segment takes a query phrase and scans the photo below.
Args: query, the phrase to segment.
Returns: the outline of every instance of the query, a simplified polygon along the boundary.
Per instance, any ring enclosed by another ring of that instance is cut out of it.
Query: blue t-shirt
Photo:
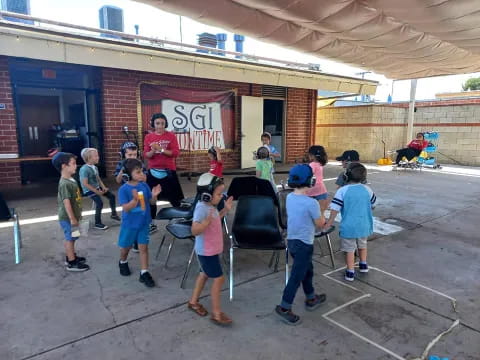
[[[315,220],[320,218],[321,215],[318,201],[315,200],[306,195],[291,193],[287,195],[286,204],[286,208],[288,220],[287,225],[287,239],[295,239],[300,240],[309,245],[313,245],[315,230]]]
[[[89,190],[83,183],[83,179],[87,178],[87,183],[92,186],[97,189],[101,186],[100,185],[98,179],[99,174],[98,172],[98,168],[94,165],[92,165],[84,164],[80,169],[79,173],[80,183],[84,195],[85,194],[92,190]]]
[[[354,238],[367,237],[373,233],[373,220],[372,209],[376,201],[376,197],[372,190],[367,186],[363,184],[349,184],[338,189],[330,205],[330,209],[340,212],[342,217],[339,232],[341,238]]]
[[[211,212],[213,215],[213,219],[202,233],[195,236],[195,251],[198,255],[207,256],[212,256],[220,254],[223,252],[223,232],[220,217],[217,208],[208,203],[199,200],[195,207],[193,217],[193,222],[198,222],[200,223],[206,219]]]
[[[119,202],[121,206],[129,202],[133,199],[133,195],[132,191],[135,189],[138,192],[142,191],[144,195],[145,203],[145,208],[143,211],[139,201],[137,206],[129,211],[122,211],[122,221],[121,226],[126,228],[133,229],[138,229],[148,225],[152,222],[150,211],[149,202],[152,197],[151,191],[147,184],[143,182],[139,182],[136,186],[133,186],[127,183],[126,183],[120,187],[118,192]]]

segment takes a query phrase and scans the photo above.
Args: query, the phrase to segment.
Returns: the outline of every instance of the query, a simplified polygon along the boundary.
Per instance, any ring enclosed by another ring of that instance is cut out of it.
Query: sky
[[[31,15],[38,17],[74,24],[95,27],[99,27],[99,21],[98,10],[105,5],[113,5],[123,9],[124,21],[124,32],[135,34],[134,24],[138,24],[140,35],[155,37],[160,39],[193,44],[197,42],[197,34],[204,32],[215,33],[227,33],[227,39],[226,50],[235,51],[233,34],[218,28],[206,25],[185,17],[181,17],[182,31],[182,40],[180,36],[180,16],[165,12],[156,8],[129,0],[114,0],[110,1],[100,0],[30,0]],[[319,64],[323,72],[346,76],[361,77],[360,73],[364,70],[329,60],[258,41],[248,36],[244,43],[244,53],[303,63],[312,63]],[[463,83],[469,78],[479,76],[478,74],[469,74],[419,79],[417,83],[416,100],[434,99],[436,93],[452,92],[461,91]],[[393,101],[408,101],[410,96],[410,80],[392,81],[379,74],[369,73],[364,75],[366,79],[380,81],[374,99],[378,101],[386,101],[389,94],[392,94]]]

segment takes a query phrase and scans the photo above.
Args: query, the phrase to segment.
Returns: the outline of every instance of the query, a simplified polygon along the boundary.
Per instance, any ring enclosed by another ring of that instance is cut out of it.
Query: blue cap
[[[291,169],[289,173],[288,184],[310,186],[311,179],[313,175],[313,173],[311,167],[307,164],[299,164],[297,165],[296,165]]]
[[[55,166],[57,159],[61,156],[67,153],[63,152],[58,152],[52,157],[52,161],[51,159],[53,165]]]

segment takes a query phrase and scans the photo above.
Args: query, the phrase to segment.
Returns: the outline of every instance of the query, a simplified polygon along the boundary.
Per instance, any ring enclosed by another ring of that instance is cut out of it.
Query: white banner
[[[186,103],[168,99],[162,101],[162,111],[167,117],[169,125],[167,130],[175,132],[181,150],[188,150],[192,151],[199,150],[207,150],[212,146],[216,146],[222,149],[225,148],[222,124],[220,103],[215,102],[198,104],[199,103]]]

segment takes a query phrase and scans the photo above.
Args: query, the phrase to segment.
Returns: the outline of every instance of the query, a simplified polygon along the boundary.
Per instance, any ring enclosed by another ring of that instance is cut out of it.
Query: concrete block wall
[[[407,133],[408,104],[394,104],[392,105],[376,105],[345,107],[329,107],[317,109],[317,120],[315,142],[326,147],[331,158],[348,149],[357,149],[360,153],[362,160],[372,162],[383,156],[383,147],[382,140],[386,142],[386,150],[392,150],[404,147],[410,139],[406,139]],[[480,166],[480,103],[480,99],[456,100],[429,102],[417,102],[414,123],[414,132],[435,131],[440,134],[437,158],[439,163],[456,163],[451,158],[462,164]]]

